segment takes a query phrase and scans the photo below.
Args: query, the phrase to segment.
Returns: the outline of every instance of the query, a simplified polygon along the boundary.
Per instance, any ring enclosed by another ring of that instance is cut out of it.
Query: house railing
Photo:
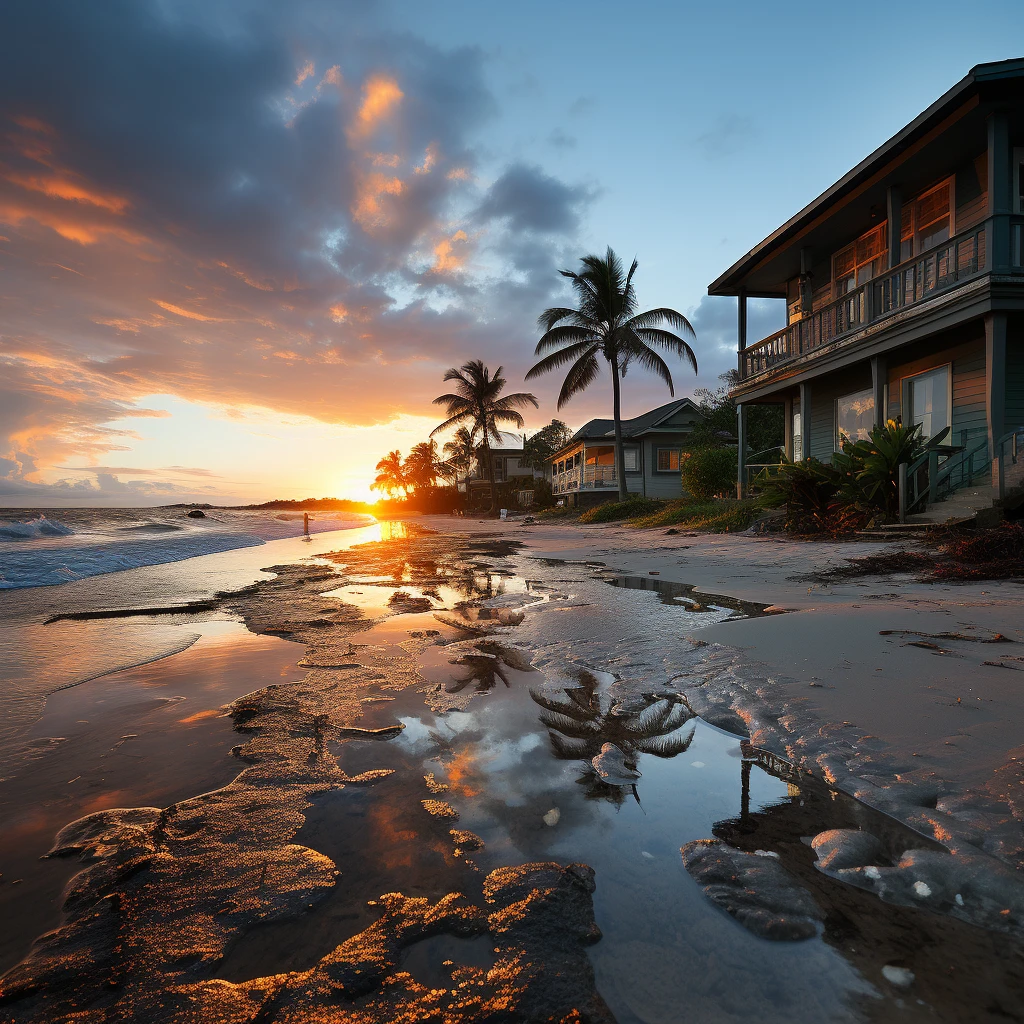
[[[739,371],[742,379],[752,377],[788,360],[810,353],[887,316],[946,291],[963,281],[982,273],[986,268],[986,222],[889,270],[739,353]],[[1010,225],[1018,240],[1016,251],[1020,260],[1024,217],[1021,223]]]
[[[587,489],[605,487],[617,487],[616,470],[614,466],[591,465],[584,465],[582,486]]]
[[[905,522],[907,516],[924,511],[930,505],[945,498],[962,487],[973,485],[991,465],[987,433],[984,429],[973,432],[966,430],[960,432],[961,443],[957,445],[941,444],[950,428],[946,429],[927,442],[924,451],[913,463],[900,465],[898,472],[899,521]],[[982,431],[985,436],[977,437]]]
[[[1001,437],[995,444],[994,460],[995,464],[995,496],[998,501],[1005,498],[1012,492],[1024,487],[1024,427],[1017,427]]]

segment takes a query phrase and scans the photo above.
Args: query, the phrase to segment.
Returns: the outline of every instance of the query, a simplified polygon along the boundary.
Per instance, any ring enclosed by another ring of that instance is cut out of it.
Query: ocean
[[[139,509],[0,509],[0,590],[58,585],[111,572],[161,564],[299,536],[303,533],[303,512],[206,508],[204,518],[189,518],[186,507],[176,506]],[[351,513],[311,512],[309,526],[310,534],[350,529],[374,523],[373,516]]]

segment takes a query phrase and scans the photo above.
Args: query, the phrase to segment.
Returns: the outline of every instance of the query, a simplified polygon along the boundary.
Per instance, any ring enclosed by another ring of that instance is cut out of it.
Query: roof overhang
[[[769,272],[767,266],[775,256],[797,244],[813,243],[813,233],[824,221],[836,219],[843,205],[862,197],[864,209],[850,215],[850,229],[852,233],[865,229],[863,214],[868,208],[877,209],[877,196],[867,194],[876,191],[883,201],[886,184],[895,184],[910,161],[932,142],[950,132],[949,143],[954,147],[969,145],[968,136],[976,134],[977,124],[970,133],[962,121],[990,95],[1000,91],[999,83],[1009,79],[1024,80],[1024,57],[995,63],[977,65],[965,77],[907,125],[812,202],[747,253],[708,287],[708,294],[716,296],[735,296],[742,290],[748,297],[785,298],[785,289],[778,287],[791,274],[782,268]]]

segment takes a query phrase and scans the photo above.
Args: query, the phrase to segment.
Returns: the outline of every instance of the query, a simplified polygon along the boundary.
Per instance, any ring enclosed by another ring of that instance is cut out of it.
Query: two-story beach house
[[[989,504],[1019,485],[1023,462],[1017,455],[1024,425],[1024,58],[979,66],[844,177],[751,250],[709,286],[709,295],[738,297],[739,381],[731,393],[739,407],[740,491],[747,484],[744,408],[752,403],[784,403],[788,457],[828,460],[843,436],[863,437],[874,423],[897,417],[921,425],[925,438],[940,438],[924,463],[910,474],[912,512],[962,487],[980,488]],[[786,326],[765,339],[747,339],[747,299],[753,297],[781,298],[786,301]]]
[[[634,418],[622,421],[624,464],[628,491],[632,494],[661,498],[681,497],[682,492],[680,464],[682,448],[693,427],[702,420],[699,408],[690,398],[683,398],[669,403]],[[554,497],[573,507],[586,507],[618,497],[614,441],[614,421],[610,419],[593,419],[578,430],[564,447],[555,453],[549,465],[549,477]]]

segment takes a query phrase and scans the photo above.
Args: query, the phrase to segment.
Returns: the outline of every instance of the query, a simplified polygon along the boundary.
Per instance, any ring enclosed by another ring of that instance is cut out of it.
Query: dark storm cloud
[[[588,202],[590,195],[585,189],[569,186],[557,179],[545,174],[540,168],[517,164],[510,167],[491,187],[477,212],[479,220],[505,220],[513,230],[558,233],[574,232],[578,227],[580,208]]]
[[[476,134],[496,110],[475,48],[444,51],[379,22],[374,4],[319,2],[230,5],[106,0],[100,4],[41,2],[8,4],[0,44],[0,254],[5,315],[0,336],[0,448],[8,481],[75,454],[100,461],[107,452],[130,447],[132,433],[103,425],[137,412],[133,403],[145,394],[171,393],[202,402],[263,406],[338,422],[371,423],[426,406],[444,367],[472,356],[502,359],[512,343],[522,349],[525,369],[536,310],[549,302],[590,194],[528,166],[508,166],[491,186],[479,180]]]

